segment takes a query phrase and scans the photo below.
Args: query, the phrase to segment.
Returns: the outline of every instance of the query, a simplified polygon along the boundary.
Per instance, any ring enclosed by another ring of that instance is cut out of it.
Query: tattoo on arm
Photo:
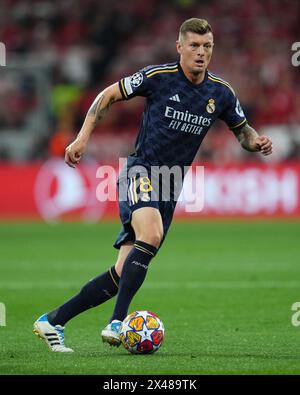
[[[87,113],[83,124],[80,131],[77,136],[77,139],[82,141],[85,143],[87,142],[94,128],[99,121],[103,118],[110,107],[113,103],[123,99],[117,83],[107,88],[98,94],[94,100]]]
[[[260,149],[257,145],[255,141],[256,138],[259,137],[258,133],[249,125],[246,123],[242,128],[237,130],[237,131],[233,130],[233,132],[243,148],[249,151],[259,151]]]
[[[108,101],[107,100],[104,93],[102,91],[96,98],[90,108],[87,115],[88,115],[95,119],[93,119],[93,123],[95,124],[99,122],[105,115],[111,105],[114,101],[115,100],[111,99]]]
[[[96,115],[97,108],[99,104],[101,104],[102,101],[104,96],[103,95],[101,92],[96,98],[91,106],[91,108],[90,108],[88,113],[91,115]]]

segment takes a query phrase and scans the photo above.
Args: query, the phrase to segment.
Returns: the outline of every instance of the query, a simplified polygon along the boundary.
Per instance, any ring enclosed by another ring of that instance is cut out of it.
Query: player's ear
[[[181,44],[179,40],[177,40],[176,43],[176,47],[178,54],[181,54]]]

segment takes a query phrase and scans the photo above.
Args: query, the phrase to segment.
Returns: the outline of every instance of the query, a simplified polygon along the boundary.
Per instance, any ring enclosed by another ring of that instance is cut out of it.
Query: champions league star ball
[[[161,346],[163,342],[165,332],[163,323],[156,315],[148,311],[135,311],[127,316],[123,321],[120,336],[121,341],[124,347],[132,354],[148,354],[156,352]]]

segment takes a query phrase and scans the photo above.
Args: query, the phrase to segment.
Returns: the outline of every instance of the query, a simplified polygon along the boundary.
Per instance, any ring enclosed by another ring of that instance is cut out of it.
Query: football
[[[156,352],[161,346],[164,340],[165,332],[164,326],[160,318],[150,311],[135,311],[127,316],[123,321],[120,336],[121,341],[126,350],[133,354],[150,354]]]

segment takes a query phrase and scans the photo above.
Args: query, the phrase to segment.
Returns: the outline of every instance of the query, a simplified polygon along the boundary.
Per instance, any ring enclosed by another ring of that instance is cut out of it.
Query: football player
[[[169,168],[176,166],[181,169],[183,179],[186,167],[190,166],[207,132],[217,119],[223,120],[234,134],[244,149],[270,156],[272,152],[272,142],[268,137],[259,135],[248,123],[238,99],[230,84],[208,70],[213,51],[214,43],[212,28],[206,20],[193,18],[182,23],[176,44],[179,60],[172,63],[148,66],[130,76],[124,78],[103,90],[95,99],[88,112],[81,129],[76,138],[65,150],[65,163],[74,168],[78,165],[85,151],[91,134],[96,124],[101,121],[112,104],[122,100],[130,100],[136,96],[145,96],[145,109],[135,146],[135,151],[127,158],[127,163],[119,177],[118,188],[127,191],[126,199],[120,200],[119,204],[122,229],[114,245],[119,251],[118,257],[115,263],[110,269],[94,278],[82,287],[80,292],[60,306],[40,317],[34,324],[34,331],[45,340],[52,351],[67,352],[73,351],[66,347],[64,341],[64,326],[69,320],[88,309],[99,305],[117,295],[114,310],[106,328],[102,332],[103,341],[116,346],[120,344],[119,334],[122,321],[126,316],[132,299],[144,282],[150,263],[160,248],[170,226],[180,190],[176,192],[177,183],[171,182],[169,198],[164,197],[158,187],[165,184],[164,178],[158,181],[153,179],[153,167],[167,166]]]

